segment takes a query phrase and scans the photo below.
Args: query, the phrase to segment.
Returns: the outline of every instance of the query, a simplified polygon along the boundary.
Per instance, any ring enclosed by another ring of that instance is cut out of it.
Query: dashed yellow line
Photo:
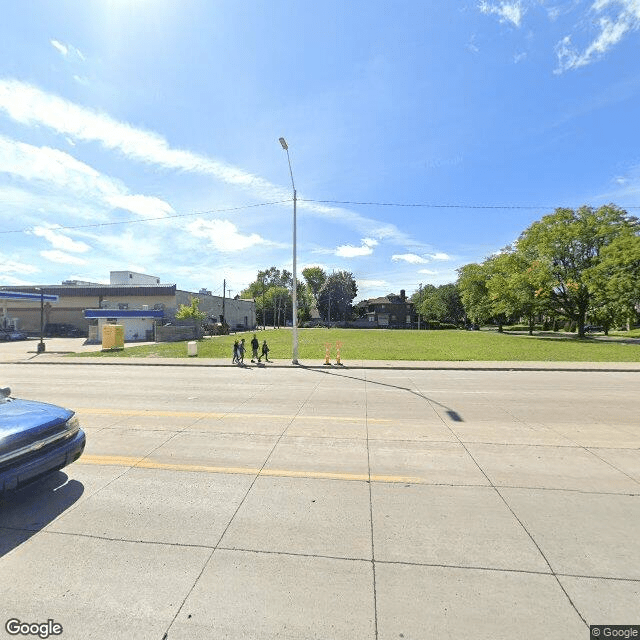
[[[369,476],[365,474],[359,474],[324,472],[308,470],[303,471],[276,469],[264,469],[237,467],[225,467],[201,465],[165,463],[143,458],[120,456],[109,456],[84,454],[75,464],[110,466],[119,466],[174,471],[199,472],[218,474],[233,474],[256,475],[278,477],[286,477],[320,479],[328,479],[354,481],[369,481]],[[422,483],[422,478],[400,476],[372,475],[370,480],[374,482],[397,483]]]
[[[106,408],[77,408],[76,412],[79,416],[86,415],[99,415],[130,417],[168,417],[201,419],[205,418],[216,419],[267,419],[290,420],[294,417],[298,420],[317,420],[339,422],[361,423],[365,421],[365,417],[351,417],[327,415],[306,415],[276,414],[237,413],[215,412],[202,412],[155,410],[125,410]],[[375,419],[369,418],[368,423],[385,424],[394,422],[390,419]]]

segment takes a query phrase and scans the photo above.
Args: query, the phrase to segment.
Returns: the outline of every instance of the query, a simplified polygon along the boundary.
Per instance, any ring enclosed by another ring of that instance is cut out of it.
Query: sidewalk
[[[335,365],[335,358],[330,365],[326,365],[322,359],[310,360],[301,360],[298,365],[293,365],[290,359],[280,359],[267,363],[255,364],[247,360],[243,368],[322,368],[328,370],[361,369],[392,370],[458,370],[569,371],[631,371],[640,372],[640,362],[613,362],[501,361],[413,361],[363,360],[343,361],[341,365]],[[84,345],[84,338],[54,338],[45,340],[46,350],[42,355],[37,353],[38,340],[33,340],[0,344],[0,363],[26,364],[87,365],[213,367],[242,368],[231,363],[230,359],[219,359],[194,357],[190,358],[164,358],[150,357],[146,358],[110,357],[68,357],[70,353],[101,351],[101,345]]]

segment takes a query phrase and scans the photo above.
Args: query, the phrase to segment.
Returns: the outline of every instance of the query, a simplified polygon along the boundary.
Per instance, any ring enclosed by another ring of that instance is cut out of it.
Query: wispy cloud
[[[103,174],[86,164],[77,160],[67,153],[48,147],[38,147],[14,140],[0,135],[0,171],[32,183],[56,187],[60,191],[68,192],[89,202],[99,201],[105,206],[112,209],[120,208],[145,217],[161,217],[175,212],[171,205],[155,197],[130,193],[126,186],[119,181]]]
[[[206,238],[213,247],[217,250],[224,253],[229,253],[238,252],[260,244],[268,244],[268,242],[258,234],[254,233],[247,235],[242,235],[234,224],[227,220],[210,220],[198,219],[187,225],[187,230],[196,236]]]
[[[392,256],[392,261],[397,262],[403,261],[412,264],[423,264],[428,262],[428,260],[421,256],[414,254],[397,254]]]
[[[585,66],[603,57],[608,51],[622,40],[627,34],[640,28],[640,0],[595,0],[590,9],[592,16],[590,22],[598,25],[599,32],[596,38],[581,51],[573,45],[572,35],[567,35],[556,45],[556,52],[558,59],[558,66],[554,72],[558,74]]]
[[[61,228],[57,225],[50,226],[37,226],[31,231],[34,235],[45,238],[57,250],[68,252],[81,253],[87,252],[91,247],[84,242],[74,240],[58,230]]]
[[[86,260],[59,250],[46,250],[39,253],[44,258],[52,262],[70,265],[82,265],[86,264]]]
[[[501,2],[497,4],[491,3],[484,0],[479,5],[480,11],[485,14],[496,15],[499,17],[501,23],[507,22],[512,24],[517,27],[520,27],[524,11],[522,4],[519,0],[515,2]]]
[[[55,39],[51,39],[50,43],[63,57],[67,58],[72,57],[84,61],[85,57],[81,51],[72,45],[65,44]]]
[[[275,185],[261,177],[221,161],[192,152],[171,147],[166,139],[156,133],[140,129],[114,119],[108,115],[82,107],[60,97],[47,93],[32,85],[11,79],[0,79],[0,109],[16,122],[32,127],[43,126],[75,142],[97,142],[106,149],[116,151],[129,159],[162,168],[210,176],[222,182],[248,191],[261,199],[274,201],[289,200],[291,196],[290,189]],[[338,222],[377,239],[387,239],[398,244],[419,245],[409,235],[398,229],[395,225],[376,221],[349,210],[312,202],[305,202],[301,196],[297,205],[301,211]]]
[[[22,262],[0,252],[0,274],[8,274],[12,273],[27,274],[33,274],[39,272],[39,268],[27,263]]]
[[[422,256],[415,254],[407,253],[409,254],[396,254],[392,256],[392,261],[397,262],[403,261],[412,264],[424,264],[436,261],[447,261],[453,259],[448,254],[441,252],[436,252],[438,253],[426,254]]]
[[[368,238],[364,238],[360,247],[353,246],[348,244],[339,246],[335,251],[335,256],[347,258],[360,257],[370,255],[373,253],[373,248],[379,243],[374,239]]]

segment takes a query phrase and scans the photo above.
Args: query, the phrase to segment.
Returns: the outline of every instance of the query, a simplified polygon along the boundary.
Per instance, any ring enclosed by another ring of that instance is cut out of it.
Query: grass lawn
[[[341,359],[344,364],[360,360],[501,361],[640,362],[640,344],[627,344],[620,342],[606,342],[591,338],[577,339],[571,335],[564,337],[537,335],[533,336],[501,334],[495,331],[428,331],[329,329],[299,329],[299,359],[303,362],[307,360],[324,360],[326,343],[331,343],[331,361],[335,362],[336,341],[341,343]],[[127,346],[123,351],[107,352],[91,352],[73,355],[91,357],[158,357],[187,358],[187,347],[185,342],[135,346]],[[228,336],[206,338],[198,342],[198,356],[204,358],[228,358],[231,362],[233,341],[244,337],[247,348],[245,356],[246,362],[251,359],[250,341],[254,332],[247,332]],[[270,359],[291,359],[291,329],[257,331],[260,344],[265,338],[270,348]]]

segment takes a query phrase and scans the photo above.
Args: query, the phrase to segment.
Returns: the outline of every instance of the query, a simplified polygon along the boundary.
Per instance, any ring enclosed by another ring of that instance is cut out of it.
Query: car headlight
[[[69,431],[74,432],[79,430],[80,426],[80,424],[78,418],[74,415],[73,417],[68,420],[65,424],[65,428]]]

